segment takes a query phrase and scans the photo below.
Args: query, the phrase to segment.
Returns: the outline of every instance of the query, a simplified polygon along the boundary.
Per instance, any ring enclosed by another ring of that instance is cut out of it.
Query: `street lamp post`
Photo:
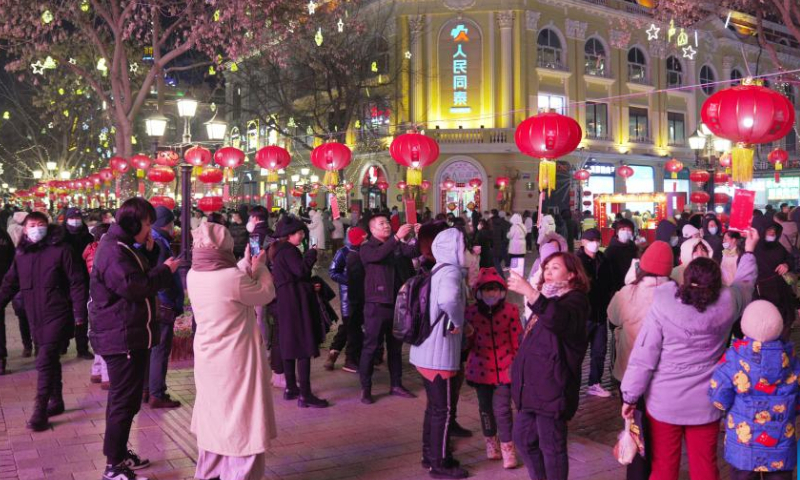
[[[711,132],[705,125],[701,123],[696,133],[688,139],[690,147],[695,151],[695,163],[696,167],[704,169],[710,172],[710,178],[706,185],[705,191],[709,194],[709,201],[707,205],[707,210],[714,211],[715,177],[714,178],[715,168],[713,163],[715,153],[720,154],[732,148],[729,140],[714,136]]]
[[[179,116],[184,118],[184,126],[183,143],[187,144],[191,143],[191,126],[190,124],[191,120],[195,115],[198,104],[196,100],[185,98],[177,101],[177,103]]]

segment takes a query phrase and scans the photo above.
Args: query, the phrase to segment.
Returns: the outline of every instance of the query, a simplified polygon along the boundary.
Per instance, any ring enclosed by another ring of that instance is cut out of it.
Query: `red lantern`
[[[129,162],[125,159],[121,157],[112,157],[110,160],[110,165],[114,172],[118,172],[121,174],[125,174],[130,170],[130,166]]]
[[[33,195],[38,198],[43,198],[47,196],[47,194],[44,190],[40,189],[38,189],[34,191]]]
[[[634,169],[626,165],[623,165],[618,168],[617,167],[616,173],[626,181],[628,181],[626,180],[635,174]]]
[[[408,184],[404,181],[400,181],[396,184],[396,188],[402,191],[406,189],[407,185]]]
[[[194,147],[190,148],[185,152],[184,157],[185,161],[190,164],[196,167],[202,167],[207,165],[211,162],[212,158],[211,152],[207,149],[199,146]]]
[[[318,205],[316,201],[312,201],[309,203],[309,207],[312,208],[316,208]]]
[[[198,202],[198,207],[202,212],[208,213],[218,211],[223,208],[223,201],[222,197],[218,196],[208,196],[201,198]]]
[[[714,203],[717,204],[727,204],[730,200],[730,196],[727,194],[723,192],[717,192],[715,193],[714,194]]]
[[[384,181],[378,181],[376,184],[377,187],[383,192],[385,192],[389,187],[389,186],[388,182]]]
[[[671,173],[671,178],[676,180],[678,173],[682,171],[684,167],[683,163],[678,160],[674,158],[665,163],[665,170]]]
[[[450,190],[454,188],[455,188],[456,184],[453,180],[449,178],[442,182],[442,188],[445,190]]]
[[[114,177],[113,172],[110,168],[104,168],[99,171],[99,175],[102,180],[102,181],[107,183],[111,181]]]
[[[131,159],[131,163],[136,170],[136,174],[137,178],[144,178],[147,170],[149,169],[151,164],[151,160],[148,156],[141,154],[136,154]]]
[[[780,139],[788,134],[793,125],[795,117],[794,107],[789,99],[778,92],[764,87],[746,78],[742,85],[719,91],[707,99],[702,108],[701,112],[703,123],[716,135],[736,143],[732,151],[733,169],[732,175],[733,181],[742,182],[750,181],[753,176],[753,144],[769,143]]]
[[[265,146],[258,150],[255,156],[255,160],[258,165],[268,171],[267,182],[278,182],[278,176],[277,171],[285,168],[290,164],[291,156],[287,150],[278,146]]]
[[[700,185],[704,184],[710,180],[711,176],[709,172],[704,170],[695,170],[690,173],[689,177],[690,181],[691,181]]]
[[[475,189],[476,189],[480,188],[482,184],[482,180],[479,178],[474,178],[469,181],[469,186]]]
[[[727,182],[729,178],[728,174],[724,172],[720,171],[714,173],[714,180],[715,184],[722,184]]]
[[[775,182],[778,183],[780,182],[780,172],[785,164],[787,163],[789,158],[788,153],[784,150],[780,148],[776,148],[769,153],[767,158],[770,163],[774,165],[775,171]]]
[[[174,209],[176,204],[175,200],[171,197],[165,196],[152,196],[149,201],[154,207],[163,206],[170,210]]]
[[[702,204],[706,204],[710,201],[711,197],[707,192],[703,191],[696,191],[691,193],[690,197],[690,201],[695,204],[701,205]]]
[[[427,180],[422,180],[420,186],[423,191],[427,191],[431,186],[431,182]]]
[[[294,197],[298,197],[296,198],[302,197],[303,193],[303,191],[299,189],[292,188],[290,191],[290,194]]]
[[[170,168],[165,166],[159,165],[149,170],[147,174],[147,178],[151,181],[155,183],[159,183],[163,184],[172,182],[175,178],[175,172]]]
[[[432,164],[438,159],[440,151],[438,144],[435,140],[427,136],[414,131],[410,131],[395,138],[390,146],[390,154],[397,163],[408,168],[406,179],[408,184],[412,186],[421,185],[422,179],[422,169]]]
[[[216,151],[214,155],[214,159],[217,164],[225,168],[230,168],[234,169],[239,167],[244,163],[245,157],[244,152],[236,147],[226,146]]]
[[[538,182],[540,190],[547,190],[549,194],[555,187],[556,181],[556,165],[553,160],[570,153],[576,149],[582,138],[582,131],[580,126],[573,118],[553,112],[547,112],[530,117],[521,123],[517,128],[515,134],[515,141],[519,149],[524,154],[536,158],[542,159],[539,166]]]
[[[579,169],[574,173],[573,177],[574,179],[582,182],[586,182],[590,179],[591,175],[590,171],[586,169]]]
[[[277,191],[275,195],[280,198],[284,198],[285,196],[285,192],[283,191]]]
[[[324,185],[331,187],[339,184],[339,180],[338,171],[348,166],[352,158],[352,152],[346,145],[336,142],[330,142],[317,146],[311,153],[311,163],[315,166],[326,171],[323,181]]]
[[[203,170],[197,177],[199,181],[205,184],[214,184],[218,183],[222,181],[224,176],[223,171],[216,167],[208,167]]]
[[[496,186],[502,190],[503,189],[510,183],[510,178],[501,176],[496,178]]]
[[[163,150],[158,152],[154,160],[155,164],[169,167],[173,167],[177,165],[179,161],[179,155],[175,151],[169,150]]]
[[[318,192],[317,190],[313,190],[307,194],[310,196],[308,197],[312,198],[316,198],[318,196]]]
[[[100,184],[104,181],[103,180],[100,175],[101,174],[91,174],[89,177],[90,181],[91,179],[92,185],[96,188],[94,189],[99,189]]]
[[[727,169],[731,167],[732,163],[732,156],[730,152],[726,152],[728,153],[725,153],[720,157],[718,161],[720,166],[725,168]]]

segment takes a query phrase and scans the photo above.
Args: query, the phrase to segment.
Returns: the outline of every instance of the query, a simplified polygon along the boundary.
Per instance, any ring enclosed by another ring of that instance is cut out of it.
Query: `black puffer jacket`
[[[420,254],[415,243],[405,243],[398,241],[394,236],[390,236],[384,244],[372,237],[360,247],[360,257],[365,273],[365,303],[394,304],[398,293],[404,282],[413,275],[413,267],[409,268],[412,259]]]
[[[36,344],[41,345],[59,342],[71,338],[75,322],[84,322],[87,318],[87,292],[86,269],[82,259],[75,255],[70,245],[65,241],[63,228],[56,225],[50,225],[46,237],[38,242],[33,244],[24,235],[19,243],[14,261],[4,278],[0,292],[0,307],[4,308],[19,291],[22,295],[25,311],[32,328],[33,337]]]
[[[79,259],[84,263],[83,260],[82,255],[88,245],[94,242],[94,238],[84,223],[79,228],[73,228],[68,226],[64,227],[65,231],[65,240],[73,249]]]
[[[158,343],[158,336],[153,334],[155,315],[156,295],[158,291],[170,287],[173,283],[172,271],[164,264],[151,268],[151,262],[134,247],[134,238],[126,233],[119,225],[113,224],[102,239],[96,253],[90,279],[90,299],[89,303],[90,337],[93,350],[101,355],[123,354],[134,350],[150,348]]]

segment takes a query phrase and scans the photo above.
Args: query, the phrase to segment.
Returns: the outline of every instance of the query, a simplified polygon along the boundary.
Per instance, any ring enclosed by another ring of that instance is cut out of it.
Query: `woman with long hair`
[[[581,379],[581,367],[587,348],[586,320],[590,307],[588,295],[589,283],[580,260],[573,253],[557,252],[549,256],[542,264],[542,275],[536,288],[511,270],[508,284],[509,289],[523,295],[533,314],[526,325],[522,342],[512,365],[511,382],[512,397],[519,411],[513,426],[513,440],[532,478],[555,480],[568,480],[567,423],[577,412]]]
[[[680,467],[682,439],[686,439],[691,477],[712,480],[720,479],[716,458],[719,422],[722,413],[708,401],[707,391],[714,368],[727,346],[731,327],[751,298],[757,273],[755,257],[752,253],[759,239],[758,232],[750,228],[745,245],[745,254],[740,260],[735,281],[730,287],[723,287],[719,265],[711,259],[703,257],[692,260],[685,269],[682,286],[668,282],[656,289],[648,314],[638,335],[621,386],[623,400],[622,415],[626,418],[633,418],[637,403],[644,397],[652,447],[652,480],[677,480]]]

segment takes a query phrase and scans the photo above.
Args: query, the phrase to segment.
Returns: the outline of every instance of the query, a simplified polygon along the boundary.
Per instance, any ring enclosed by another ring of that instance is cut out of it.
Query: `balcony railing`
[[[601,140],[605,141],[609,140],[609,136],[608,133],[604,132],[599,132],[595,131],[587,130],[587,133],[586,138],[593,140]]]
[[[675,147],[686,147],[687,145],[686,140],[684,139],[670,139],[668,142],[668,146]]]
[[[515,129],[485,128],[480,128],[476,129],[436,129],[428,130],[425,132],[441,144],[514,144],[514,137]]]
[[[637,4],[625,2],[625,12],[629,13],[641,15],[652,16],[653,14],[653,10],[649,8],[641,6]]]
[[[629,142],[634,143],[643,144],[647,144],[652,143],[652,139],[647,135],[635,135],[637,136],[632,136],[629,138]]]
[[[644,85],[649,85],[650,83],[649,79],[647,75],[647,68],[645,65],[633,64],[628,64],[628,82]]]
[[[567,69],[562,60],[562,50],[556,48],[541,46],[539,46],[537,50],[538,54],[538,59],[537,66],[554,70],[566,71]]]
[[[607,63],[605,59],[606,57],[586,54],[585,57],[585,74],[592,76],[606,78],[610,78],[610,73],[607,68]]]

